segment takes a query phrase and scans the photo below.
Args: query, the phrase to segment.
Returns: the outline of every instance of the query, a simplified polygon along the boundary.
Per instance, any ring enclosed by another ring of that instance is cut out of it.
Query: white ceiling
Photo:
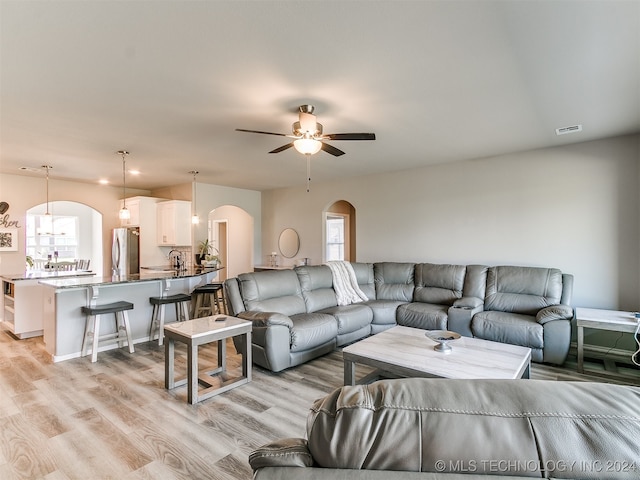
[[[23,172],[18,167],[54,166],[50,177],[94,182],[104,177],[119,187],[122,183],[122,164],[116,150],[131,150],[127,165],[143,172],[137,177],[127,176],[127,187],[148,189],[192,181],[189,170],[200,170],[197,181],[258,190],[306,184],[305,158],[291,149],[279,154],[266,153],[289,141],[280,137],[234,132],[240,128],[289,133],[298,104],[314,104],[325,133],[376,132],[376,142],[333,142],[347,154],[337,158],[322,152],[312,158],[312,181],[412,168],[432,164],[577,142],[640,131],[640,1],[236,1],[77,1],[0,1],[0,170],[5,173],[43,175],[43,171]],[[582,123],[581,133],[556,137],[555,128]]]

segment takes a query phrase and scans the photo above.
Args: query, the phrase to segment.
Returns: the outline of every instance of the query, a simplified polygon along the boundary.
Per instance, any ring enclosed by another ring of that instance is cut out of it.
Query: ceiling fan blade
[[[322,136],[329,140],[375,140],[376,138],[375,133],[339,133],[335,134],[328,134]]]
[[[326,143],[322,142],[322,144],[321,149],[330,154],[336,156],[340,156],[345,154],[346,153]]]
[[[280,133],[276,133],[263,131],[252,130],[242,129],[234,129],[237,131],[241,132],[254,133],[271,135],[282,136],[288,136],[290,135]]]
[[[273,150],[267,153],[279,153],[292,147],[293,147],[293,142],[290,143],[285,145],[284,145]]]

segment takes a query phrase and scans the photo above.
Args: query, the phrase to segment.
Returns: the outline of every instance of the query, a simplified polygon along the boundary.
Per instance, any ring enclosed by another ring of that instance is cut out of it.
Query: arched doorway
[[[356,211],[352,204],[344,200],[333,202],[323,213],[323,261],[341,260],[350,261],[356,261]]]
[[[252,216],[241,208],[230,205],[225,205],[216,208],[208,214],[208,237],[212,245],[217,249],[220,260],[225,268],[218,273],[217,281],[223,281],[228,278],[234,277],[239,274],[253,271],[253,254],[254,220]]]

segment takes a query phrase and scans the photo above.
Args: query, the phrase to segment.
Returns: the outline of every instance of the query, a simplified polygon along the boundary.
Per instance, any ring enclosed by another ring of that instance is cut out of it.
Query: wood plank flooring
[[[254,366],[252,382],[196,405],[186,403],[186,386],[169,391],[164,389],[164,349],[155,342],[137,344],[134,355],[123,349],[99,353],[97,364],[91,364],[89,357],[52,364],[40,337],[18,341],[3,329],[0,333],[0,478],[61,480],[82,479],[192,479],[249,480],[253,476],[246,458],[253,449],[272,440],[284,437],[304,437],[308,410],[313,401],[341,385],[343,370],[341,352],[337,351],[298,367],[276,374]],[[601,375],[578,375],[574,359],[570,359],[563,368],[533,364],[532,379],[607,381],[640,385],[640,370],[630,370],[636,379],[609,378],[601,367]],[[200,355],[203,366],[214,366],[217,359],[216,346],[202,347]],[[240,373],[240,358],[229,341],[228,347],[230,375]],[[186,368],[186,350],[177,344],[176,368]],[[367,368],[358,367],[358,378],[370,372]],[[586,367],[599,368],[597,363]]]

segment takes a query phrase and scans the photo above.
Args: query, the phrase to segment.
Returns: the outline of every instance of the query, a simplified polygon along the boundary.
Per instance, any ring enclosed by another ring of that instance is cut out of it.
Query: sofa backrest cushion
[[[241,274],[237,276],[246,311],[277,312],[289,316],[306,312],[305,302],[302,296],[300,284],[296,273],[292,270],[272,270],[266,271]]]
[[[388,300],[410,302],[413,300],[414,285],[414,277],[415,263],[410,263],[383,262],[374,264],[374,278],[376,290],[376,300]]]
[[[352,262],[351,264],[355,273],[358,285],[363,293],[364,293],[370,301],[376,298],[373,263]]]
[[[331,269],[325,265],[319,265],[315,266],[299,266],[294,269],[298,277],[300,284],[303,297],[306,305],[306,309],[308,313],[315,312],[327,308],[337,306],[337,300],[335,292],[333,289],[333,279]]]
[[[415,288],[413,301],[441,305],[452,305],[455,300],[462,297],[466,267],[461,265],[436,264],[428,263],[415,264]]]
[[[478,380],[409,378],[380,381],[367,385],[341,387],[313,404],[307,420],[308,448],[318,466],[327,468],[456,473],[455,478],[462,478],[461,468],[473,466],[475,475],[496,474],[496,461],[509,468],[500,472],[510,476],[562,478],[605,478],[602,474],[587,471],[590,466],[615,463],[637,465],[637,440],[640,433],[640,388],[599,383],[540,380]],[[622,473],[620,469],[607,478],[637,478],[637,471]]]
[[[463,297],[474,297],[484,301],[486,291],[487,275],[489,267],[482,265],[467,265],[463,290]]]
[[[561,270],[552,268],[523,267],[513,266],[490,267],[487,273],[487,283],[484,309],[531,315],[535,315],[539,310],[547,306],[560,304],[563,288]]]

